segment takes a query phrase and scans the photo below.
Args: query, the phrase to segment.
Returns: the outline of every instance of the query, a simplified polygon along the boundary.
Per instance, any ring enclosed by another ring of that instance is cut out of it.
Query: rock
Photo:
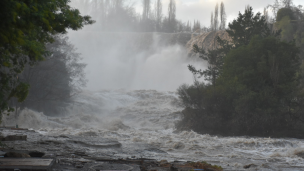
[[[159,166],[162,167],[171,167],[171,164],[166,160],[162,160],[159,162]]]
[[[83,168],[85,166],[80,163],[76,163],[75,166],[75,168]]]
[[[7,152],[0,151],[0,156],[4,156],[6,153]]]
[[[64,138],[69,138],[69,136],[67,135],[62,134],[60,135],[59,136],[59,137]]]
[[[178,171],[178,168],[172,165],[170,168],[170,171]]]
[[[45,153],[37,151],[33,151],[29,152],[29,155],[32,157],[41,157],[45,155]]]
[[[31,158],[31,156],[30,155],[25,153],[11,152],[7,152],[4,156],[4,157],[13,158]]]
[[[85,151],[75,151],[74,154],[80,156],[88,156]]]
[[[185,147],[185,145],[183,143],[179,142],[175,144],[174,144],[173,148],[176,149],[184,149]]]
[[[56,154],[53,154],[49,153],[51,154],[46,154],[41,157],[43,158],[52,158],[56,157]]]
[[[52,170],[52,168],[54,164],[54,159],[46,159],[28,158],[21,158],[17,159],[13,158],[0,158],[0,164],[1,162],[0,169],[2,171],[6,170],[9,171],[13,170],[20,171],[48,171]]]
[[[297,156],[303,158],[304,158],[304,152],[300,152],[296,153]]]
[[[86,131],[88,132],[82,132],[77,135],[82,136],[92,136],[90,137],[94,136],[95,137],[99,135],[95,132],[91,131]]]
[[[154,147],[146,149],[145,150],[145,151],[157,153],[168,153],[164,151],[157,148],[152,148]]]
[[[39,141],[37,141],[37,143],[42,144],[55,144],[56,145],[65,144],[65,142],[60,140],[58,140],[51,138],[53,139],[49,138],[44,138],[46,139],[43,139]]]
[[[73,137],[72,139],[68,140],[68,142],[76,144],[79,144],[85,146],[99,148],[117,148],[121,147],[121,143],[117,142],[119,141],[103,138],[95,138],[91,137],[90,139],[85,139],[82,137]]]
[[[253,164],[249,164],[247,165],[246,165],[242,168],[248,169],[253,166],[256,166]]]
[[[9,135],[5,136],[0,136],[0,141],[26,141],[27,139],[27,135]]]
[[[169,162],[166,160],[162,160],[161,159],[160,164],[167,164]]]

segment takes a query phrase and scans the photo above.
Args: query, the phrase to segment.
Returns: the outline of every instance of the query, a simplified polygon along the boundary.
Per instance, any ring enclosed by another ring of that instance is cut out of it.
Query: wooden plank
[[[25,158],[22,158],[18,159],[0,159],[0,167],[7,166],[24,166],[41,167],[47,167],[51,165],[53,161],[53,159],[37,159]]]

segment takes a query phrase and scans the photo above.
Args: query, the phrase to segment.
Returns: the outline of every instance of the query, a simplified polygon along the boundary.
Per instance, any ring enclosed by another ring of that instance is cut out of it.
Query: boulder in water
[[[185,147],[185,145],[183,143],[179,142],[175,144],[174,143],[174,147],[173,145],[174,149],[184,149]]]
[[[27,139],[27,135],[9,135],[5,136],[0,136],[0,141],[26,141]]]
[[[298,155],[296,156],[303,158],[304,158],[304,152],[302,151],[295,154]]]
[[[42,157],[46,154],[43,152],[36,151],[33,151],[29,152],[29,155],[32,157]]]

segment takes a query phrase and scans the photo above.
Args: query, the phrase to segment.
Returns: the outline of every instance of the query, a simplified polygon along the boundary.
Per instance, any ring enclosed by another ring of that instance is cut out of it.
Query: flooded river
[[[106,91],[92,92],[86,91],[75,97],[75,103],[66,111],[67,115],[63,117],[48,117],[42,114],[27,109],[22,111],[18,119],[17,123],[20,127],[31,128],[41,135],[40,139],[50,137],[54,140],[71,142],[64,139],[65,135],[71,135],[83,139],[78,141],[88,141],[98,143],[99,139],[105,139],[109,140],[107,148],[99,148],[87,146],[81,149],[89,153],[97,155],[102,154],[112,158],[148,158],[160,160],[165,159],[169,161],[206,161],[210,163],[219,165],[226,169],[239,170],[243,170],[245,165],[251,165],[250,169],[257,170],[304,170],[304,140],[296,139],[283,139],[248,137],[222,137],[207,135],[202,135],[192,131],[176,132],[174,124],[182,118],[180,112],[183,108],[180,103],[177,96],[174,92],[147,90],[125,91],[127,90]],[[4,123],[9,124],[13,124],[11,119],[7,118]],[[120,146],[115,146],[115,142],[121,144]]]

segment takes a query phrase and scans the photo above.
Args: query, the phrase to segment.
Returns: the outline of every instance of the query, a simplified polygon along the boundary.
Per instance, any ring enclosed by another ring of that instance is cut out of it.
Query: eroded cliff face
[[[194,53],[192,52],[193,46],[193,45],[197,44],[199,48],[203,47],[205,51],[210,50],[211,50],[216,48],[220,46],[218,44],[216,40],[216,39],[218,36],[222,39],[226,40],[230,40],[230,39],[227,32],[224,30],[220,30],[222,31],[215,31],[202,33],[198,35],[193,34],[191,39],[190,39],[186,45],[186,47],[189,53]]]

